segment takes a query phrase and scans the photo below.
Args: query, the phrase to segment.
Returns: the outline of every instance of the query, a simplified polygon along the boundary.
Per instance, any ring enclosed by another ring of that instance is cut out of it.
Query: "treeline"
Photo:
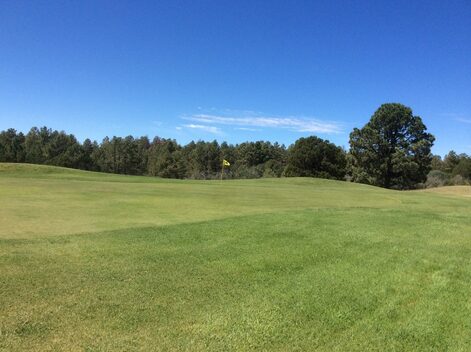
[[[147,136],[135,138],[133,136],[105,138],[101,143],[87,139],[81,144],[74,135],[44,127],[40,128],[33,127],[26,135],[13,129],[0,132],[0,162],[14,162],[53,165],[87,170],[130,175],[147,175],[171,178],[211,179],[220,177],[222,160],[226,159],[231,163],[231,167],[224,170],[224,178],[248,178],[294,176],[313,176],[338,179],[343,179],[345,175],[345,152],[333,144],[316,137],[302,138],[291,148],[275,143],[265,141],[247,142],[235,145],[226,143],[196,141],[183,146],[173,140],[156,137],[151,140]],[[307,152],[306,145],[312,145],[312,153],[310,164],[299,160],[296,155]]]
[[[266,141],[247,142],[238,144],[198,141],[181,145],[174,140],[156,137],[151,140],[146,136],[136,138],[132,136],[105,138],[99,143],[86,138],[81,144],[74,135],[44,127],[33,127],[26,135],[13,129],[0,132],[0,162],[12,162],[42,164],[121,174],[158,176],[166,178],[209,179],[220,178],[223,158],[232,165],[224,170],[224,178],[246,178],[303,176],[345,180],[396,189],[407,189],[457,184],[469,184],[471,180],[471,158],[465,154],[458,155],[452,151],[443,159],[430,153],[435,138],[427,130],[420,117],[412,115],[412,109],[396,103],[382,105],[373,115],[368,123],[360,129],[355,128],[350,135],[350,148],[348,152],[328,141],[314,136],[299,139],[290,147]]]
[[[458,154],[454,151],[450,151],[443,159],[438,155],[433,156],[431,164],[432,170],[428,175],[426,183],[426,187],[437,187],[449,185],[467,185],[471,184],[471,156],[464,154]]]

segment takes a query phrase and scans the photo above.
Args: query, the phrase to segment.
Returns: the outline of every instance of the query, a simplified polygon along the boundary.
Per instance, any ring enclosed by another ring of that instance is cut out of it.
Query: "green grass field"
[[[301,178],[218,181],[187,181],[102,174],[44,166],[0,164],[0,350],[5,351],[207,351],[415,351],[471,351],[471,192],[469,187],[446,188],[429,191],[398,192],[353,183]]]

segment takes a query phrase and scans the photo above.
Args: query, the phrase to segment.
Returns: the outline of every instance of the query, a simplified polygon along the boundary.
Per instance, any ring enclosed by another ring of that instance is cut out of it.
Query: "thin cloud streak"
[[[221,129],[215,126],[211,126],[195,124],[185,124],[181,126],[184,127],[191,129],[195,129],[203,131],[214,134],[220,134],[222,133]]]
[[[471,124],[471,119],[463,118],[456,118],[456,121],[464,123]]]
[[[237,130],[246,131],[259,131],[261,130],[253,128],[245,127],[236,127],[233,129]]]
[[[187,117],[183,117],[183,119],[189,120],[202,123],[215,124],[250,127],[276,128],[287,129],[299,132],[333,133],[342,133],[341,127],[339,124],[331,122],[326,122],[311,118],[283,117],[250,116],[234,117],[223,116],[204,114],[197,114]]]

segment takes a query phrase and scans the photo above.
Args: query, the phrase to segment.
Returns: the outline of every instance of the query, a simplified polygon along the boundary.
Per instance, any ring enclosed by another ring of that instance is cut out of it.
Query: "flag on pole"
[[[223,159],[221,173],[221,180],[222,182],[224,171],[224,166],[230,166],[230,164],[227,160]]]

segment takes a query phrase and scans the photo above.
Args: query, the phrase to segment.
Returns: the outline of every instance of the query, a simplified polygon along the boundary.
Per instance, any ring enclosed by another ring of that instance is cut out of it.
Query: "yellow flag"
[[[227,160],[223,159],[223,165],[226,166],[230,166],[230,164]]]

